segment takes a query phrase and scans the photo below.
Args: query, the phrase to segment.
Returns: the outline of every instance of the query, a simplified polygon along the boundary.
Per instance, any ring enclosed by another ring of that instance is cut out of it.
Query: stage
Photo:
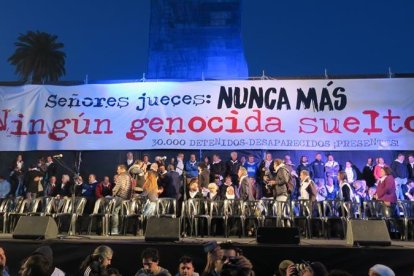
[[[332,239],[328,240],[322,239],[302,239],[300,245],[280,245],[258,244],[254,238],[243,238],[231,237],[227,239],[217,237],[205,238],[183,238],[177,242],[145,242],[144,237],[126,236],[60,236],[56,239],[50,240],[14,240],[10,234],[1,234],[0,239],[0,245],[5,249],[7,257],[7,263],[11,275],[16,275],[20,262],[38,247],[42,245],[50,245],[54,252],[54,264],[71,275],[75,274],[83,259],[99,245],[104,244],[110,246],[114,251],[112,265],[120,270],[123,276],[134,275],[141,265],[140,254],[145,247],[156,247],[160,252],[160,265],[170,270],[173,275],[177,272],[178,261],[181,255],[188,255],[193,257],[197,273],[202,271],[206,261],[206,255],[203,250],[203,243],[210,240],[216,240],[220,243],[222,242],[231,241],[243,250],[245,256],[252,261],[256,275],[272,275],[281,260],[290,259],[296,262],[304,261],[321,261],[330,269],[343,269],[355,275],[367,275],[369,267],[377,263],[385,264],[391,267],[397,275],[411,275],[414,267],[414,242],[393,241],[391,246],[385,247],[374,246],[368,247],[352,247],[347,245],[345,240]]]

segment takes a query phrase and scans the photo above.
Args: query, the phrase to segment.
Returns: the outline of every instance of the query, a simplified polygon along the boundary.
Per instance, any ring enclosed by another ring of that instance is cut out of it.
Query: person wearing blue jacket
[[[325,179],[325,163],[326,162],[322,161],[322,155],[319,153],[317,153],[315,157],[315,160],[310,164],[310,168],[311,174],[315,183],[323,183],[324,186],[326,182]]]
[[[196,155],[195,154],[191,154],[190,156],[190,160],[188,160],[185,164],[184,169],[186,173],[186,176],[188,181],[194,178],[198,177],[199,172],[198,171],[198,163],[196,159]]]

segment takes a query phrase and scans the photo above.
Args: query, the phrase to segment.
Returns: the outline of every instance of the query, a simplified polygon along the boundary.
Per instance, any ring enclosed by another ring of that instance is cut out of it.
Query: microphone
[[[57,155],[53,155],[53,158],[62,158],[63,156],[63,154],[59,154]]]

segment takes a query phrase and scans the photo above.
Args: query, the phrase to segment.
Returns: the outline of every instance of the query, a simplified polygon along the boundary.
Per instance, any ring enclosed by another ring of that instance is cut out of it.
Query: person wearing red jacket
[[[378,183],[375,198],[378,200],[382,200],[387,207],[386,212],[384,215],[389,216],[396,216],[396,210],[397,196],[396,191],[395,180],[392,174],[392,171],[390,167],[383,167],[381,170],[381,177]]]
[[[112,185],[108,176],[106,176],[105,175],[104,180],[97,184],[95,191],[96,199],[109,196],[112,196]]]

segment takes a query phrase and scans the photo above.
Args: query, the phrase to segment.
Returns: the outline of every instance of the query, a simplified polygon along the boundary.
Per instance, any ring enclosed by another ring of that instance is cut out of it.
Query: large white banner
[[[355,80],[286,80],[236,81],[168,82],[155,82],[69,86],[31,85],[16,87],[0,87],[0,151],[58,150],[168,149],[266,149],[331,150],[414,150],[414,79],[359,79]]]

